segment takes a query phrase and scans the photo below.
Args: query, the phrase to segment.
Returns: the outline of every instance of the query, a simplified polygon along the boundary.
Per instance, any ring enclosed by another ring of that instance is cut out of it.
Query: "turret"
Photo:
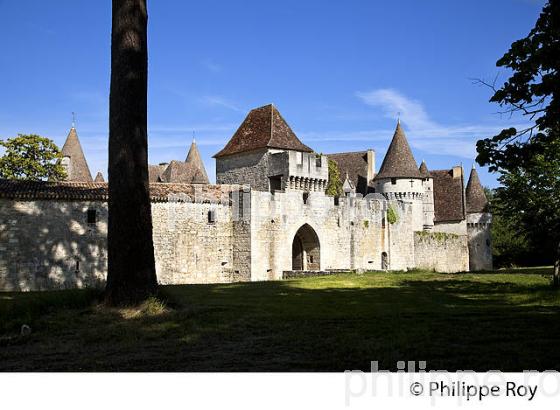
[[[491,270],[493,266],[491,240],[491,228],[492,216],[490,212],[488,201],[483,188],[480,182],[475,166],[473,164],[466,190],[467,229],[469,250],[469,269],[472,271],[487,270]]]
[[[423,207],[424,187],[423,183],[424,179],[420,172],[409,145],[404,132],[398,120],[395,132],[378,174],[374,177],[375,188],[376,192],[383,194],[388,200],[399,200],[412,203],[413,219],[413,229],[416,231],[423,230],[424,226],[424,216]]]
[[[61,151],[63,157],[62,164],[66,171],[68,181],[83,182],[93,182],[93,180],[81,145],[75,127],[72,126]]]
[[[434,208],[433,180],[433,179],[428,169],[426,162],[422,160],[419,170],[421,175],[423,179],[422,183],[424,187],[423,206],[423,214],[424,218],[423,223],[423,230],[432,230],[434,226],[434,219],[435,215]]]

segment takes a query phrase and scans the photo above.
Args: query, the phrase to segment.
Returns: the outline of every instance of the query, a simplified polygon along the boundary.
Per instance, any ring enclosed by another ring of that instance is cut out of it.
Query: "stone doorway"
[[[320,271],[320,246],[319,239],[314,229],[310,225],[305,224],[297,231],[294,237],[292,245],[292,270],[297,271]]]

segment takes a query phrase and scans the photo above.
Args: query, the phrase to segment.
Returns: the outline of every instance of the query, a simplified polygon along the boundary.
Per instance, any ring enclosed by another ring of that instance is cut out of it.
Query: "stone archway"
[[[320,270],[320,244],[318,236],[313,228],[309,224],[305,224],[299,228],[294,237],[292,244],[292,270],[315,271]]]

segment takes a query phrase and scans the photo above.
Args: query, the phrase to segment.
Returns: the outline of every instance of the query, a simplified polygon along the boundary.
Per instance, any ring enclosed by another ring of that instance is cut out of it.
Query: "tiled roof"
[[[422,177],[419,170],[405,135],[401,127],[400,122],[398,122],[393,138],[384,159],[379,172],[374,179],[391,178],[420,178]]]
[[[430,173],[433,179],[434,208],[435,214],[434,222],[445,222],[460,221],[465,219],[464,196],[464,184],[462,175],[456,178],[453,177],[453,170],[432,170]]]
[[[301,142],[274,106],[270,104],[265,106],[251,110],[236,132],[223,149],[213,156],[216,158],[263,148],[275,148],[307,152],[313,152],[313,150]]]
[[[426,162],[423,160],[419,168],[419,171],[422,177],[425,178],[430,178],[431,176],[427,166]]]
[[[70,161],[67,170],[68,175],[67,179],[68,181],[91,182],[93,181],[86,159],[77,134],[76,129],[72,127],[68,135],[61,152],[64,157],[69,157]]]
[[[76,200],[99,201],[108,201],[108,184],[92,182],[87,183],[79,182],[62,182],[28,181],[10,180],[0,179],[0,198],[18,200]],[[150,188],[150,196],[153,202],[165,202],[169,200],[169,195],[187,195],[191,198],[195,198],[201,202],[229,200],[229,194],[233,191],[239,190],[240,186],[232,185],[200,185],[173,183],[151,183]]]
[[[476,169],[473,167],[470,174],[469,180],[467,184],[466,191],[466,207],[467,213],[481,213],[488,212],[488,201],[483,188],[480,182]]]
[[[367,151],[362,151],[360,152],[345,152],[341,153],[327,154],[328,158],[335,161],[338,166],[341,178],[348,174],[349,181],[356,187],[356,192],[366,195],[368,193],[369,181],[367,181],[368,170],[367,155]]]

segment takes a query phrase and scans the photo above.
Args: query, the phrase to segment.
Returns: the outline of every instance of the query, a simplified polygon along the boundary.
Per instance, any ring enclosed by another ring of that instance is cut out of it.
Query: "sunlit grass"
[[[560,369],[560,352],[556,347],[560,334],[560,293],[550,286],[550,267],[490,273],[440,274],[428,272],[374,272],[362,274],[345,274],[271,282],[200,285],[161,286],[159,296],[132,308],[108,308],[100,303],[99,292],[89,290],[29,293],[0,293],[0,369],[24,370],[320,370],[369,369],[370,360],[378,360],[386,368],[395,368],[397,360],[427,360],[429,368],[485,370]],[[32,335],[25,337],[18,335],[23,323],[32,326]]]

